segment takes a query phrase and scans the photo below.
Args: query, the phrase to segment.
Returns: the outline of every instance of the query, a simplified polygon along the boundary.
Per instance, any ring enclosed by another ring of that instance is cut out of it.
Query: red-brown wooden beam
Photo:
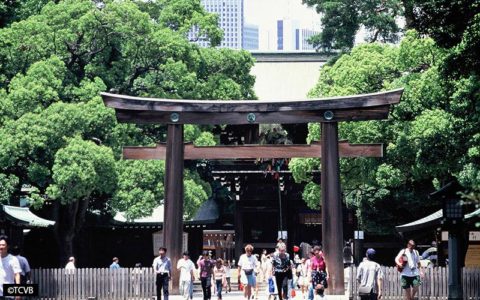
[[[236,100],[225,101],[217,100],[181,100],[146,98],[107,93],[101,93],[106,106],[115,109],[118,121],[130,123],[145,124],[228,124],[236,125],[243,124],[269,124],[273,123],[294,124],[314,122],[328,122],[374,120],[384,119],[388,117],[390,106],[399,102],[404,89],[398,89],[390,91],[368,94],[317,99],[307,99],[284,101]]]
[[[314,111],[316,110],[302,111],[283,111],[246,113],[240,112],[223,112],[219,113],[211,112],[178,112],[178,122],[172,122],[172,113],[163,111],[149,111],[116,109],[116,116],[118,121],[124,123],[147,124],[166,124],[170,123],[187,124],[212,125],[227,124],[233,125],[252,124],[273,124],[277,123],[286,124],[296,124],[316,122],[327,122],[378,120],[387,119],[390,109],[390,105],[382,105],[384,106],[366,107],[367,108],[360,107],[353,110],[332,110],[333,116],[332,120],[327,120],[324,115],[328,110]],[[252,122],[248,120],[250,114],[254,114],[255,118]]]
[[[268,158],[308,158],[321,157],[322,149],[321,143],[315,142],[310,145],[253,145],[231,146],[202,146],[198,147],[191,144],[185,144],[184,149],[185,160],[189,160],[208,159],[212,160],[219,159],[245,159]],[[383,157],[383,144],[350,144],[345,141],[338,142],[339,153],[341,157]],[[155,147],[123,147],[123,159],[142,159],[146,160],[150,159],[163,160],[166,158],[166,145],[160,144]]]

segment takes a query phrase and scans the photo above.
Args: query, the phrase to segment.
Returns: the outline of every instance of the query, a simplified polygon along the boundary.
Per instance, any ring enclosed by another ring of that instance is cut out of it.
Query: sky
[[[320,29],[320,17],[313,8],[309,8],[305,5],[303,5],[301,0],[244,0],[244,15],[246,24],[253,24],[259,26],[259,50],[274,50],[276,45],[275,35],[276,29],[276,24],[277,20],[284,19],[296,20],[304,28],[308,28],[318,30]]]

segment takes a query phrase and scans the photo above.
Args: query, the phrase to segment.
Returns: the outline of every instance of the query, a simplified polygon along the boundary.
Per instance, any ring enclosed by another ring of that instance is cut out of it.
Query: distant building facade
[[[219,18],[219,26],[224,32],[224,37],[220,45],[221,48],[242,49],[243,35],[244,11],[244,0],[200,0],[206,11],[218,14]],[[193,30],[189,33],[189,38],[201,46],[205,47],[209,47],[209,42],[204,39],[196,39],[197,32]]]
[[[295,50],[295,29],[298,28],[298,22],[288,19],[284,19],[282,20],[277,20],[277,46],[276,50],[285,51],[290,51]]]
[[[311,51],[315,50],[313,46],[308,43],[308,39],[312,36],[318,34],[319,32],[314,30],[305,28],[301,28],[298,21],[294,20],[286,19],[281,20],[277,20],[277,30],[276,34],[277,40],[277,45],[276,50],[283,51],[296,51],[294,50],[303,51]]]
[[[318,34],[321,32],[309,29],[305,29],[297,28],[299,29],[295,29],[295,50],[303,51],[307,51],[311,50],[311,51],[315,50],[315,49],[312,44],[309,43],[309,39],[313,36]]]
[[[259,27],[256,25],[249,24],[245,24],[243,28],[243,35],[242,48],[246,50],[258,50],[259,48]]]

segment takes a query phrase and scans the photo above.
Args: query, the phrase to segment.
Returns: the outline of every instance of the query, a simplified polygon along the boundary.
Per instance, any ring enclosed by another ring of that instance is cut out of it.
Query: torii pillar
[[[341,223],[343,219],[340,186],[339,156],[338,141],[338,122],[333,122],[325,123],[324,121],[321,125],[322,150],[321,157],[321,200],[322,222],[322,243],[329,275],[329,288],[331,294],[338,295],[344,294],[344,280],[343,257],[343,252],[338,250],[343,248],[343,224]]]
[[[172,285],[172,293],[177,294],[179,286],[179,273],[176,267],[177,261],[182,257],[183,225],[183,202],[184,190],[183,186],[184,162],[184,128],[183,124],[167,124],[167,133],[166,156],[169,158],[165,160],[164,195],[164,211],[163,234],[163,244],[167,249],[167,256],[171,259],[172,267],[171,281]]]

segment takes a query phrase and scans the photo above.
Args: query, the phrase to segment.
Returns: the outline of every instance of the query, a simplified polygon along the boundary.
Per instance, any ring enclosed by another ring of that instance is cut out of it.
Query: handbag
[[[275,284],[273,278],[269,278],[268,281],[269,293],[272,294],[275,292]]]
[[[405,248],[401,257],[400,255],[399,262],[402,264],[400,265],[397,264],[396,267],[397,271],[401,273],[403,271],[405,263],[403,259],[403,255],[405,255]]]
[[[402,266],[397,265],[396,268],[399,273],[403,272],[404,267]]]
[[[358,295],[361,296],[370,296],[372,291],[372,287],[368,286],[360,286],[358,289]]]

